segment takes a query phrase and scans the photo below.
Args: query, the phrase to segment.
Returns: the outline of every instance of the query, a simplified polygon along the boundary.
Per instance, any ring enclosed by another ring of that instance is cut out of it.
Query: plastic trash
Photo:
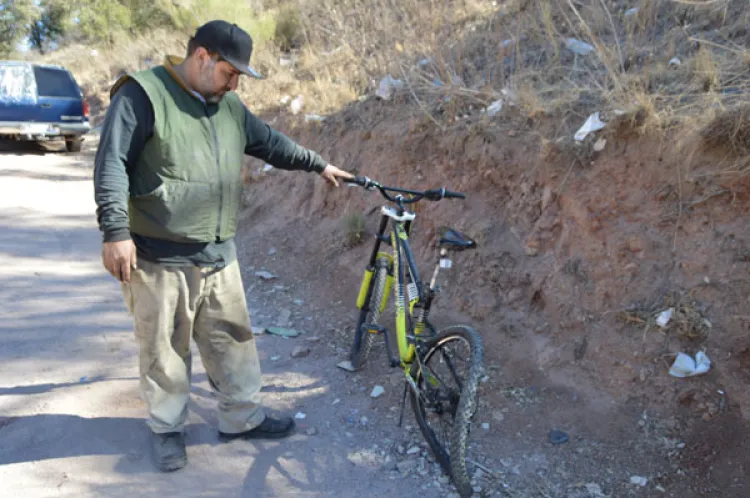
[[[630,9],[625,12],[625,16],[628,17],[632,16],[638,13],[639,9],[638,7],[635,7]]]
[[[376,96],[377,96],[384,100],[390,100],[395,92],[403,89],[404,85],[403,81],[393,78],[390,74],[383,78],[380,82],[378,90],[376,92]]]
[[[503,99],[498,99],[490,104],[485,110],[486,114],[490,117],[496,116],[502,109],[503,105]]]
[[[677,57],[672,57],[674,58],[670,59],[669,64],[671,66],[679,66],[682,64],[681,59]]]
[[[662,311],[656,319],[656,323],[659,327],[664,328],[668,324],[672,317],[674,312],[674,308],[669,308],[668,310]]]
[[[603,129],[606,125],[606,123],[602,122],[599,117],[600,113],[596,112],[590,116],[581,128],[576,132],[575,137],[575,141],[582,141],[591,133]]]
[[[684,353],[678,353],[672,366],[669,371],[669,374],[675,377],[682,378],[694,376],[703,374],[709,371],[711,363],[709,358],[702,352],[698,352],[694,358]]]
[[[594,47],[588,43],[572,38],[568,38],[566,41],[566,48],[577,54],[582,55],[587,55],[593,51],[594,51]]]
[[[299,419],[301,420],[306,418],[306,414],[302,412],[299,412],[295,414],[295,419]]]
[[[326,118],[317,114],[307,114],[305,117],[305,121],[308,122],[321,122],[325,120]]]
[[[370,395],[370,397],[375,398],[377,398],[382,395],[385,391],[383,387],[378,385],[376,385],[373,389]]]
[[[600,138],[594,145],[593,147],[594,151],[599,152],[603,151],[605,147],[607,142],[605,138]]]
[[[298,96],[291,102],[290,107],[291,112],[295,115],[299,113],[301,111],[303,104],[303,98],[302,96]]]

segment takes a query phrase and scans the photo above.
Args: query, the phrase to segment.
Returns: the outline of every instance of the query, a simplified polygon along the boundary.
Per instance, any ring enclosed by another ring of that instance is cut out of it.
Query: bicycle
[[[366,177],[360,176],[345,181],[353,186],[357,185],[368,190],[379,190],[383,197],[397,206],[382,206],[380,224],[357,296],[356,306],[360,310],[348,366],[353,371],[361,369],[366,363],[376,336],[383,335],[390,367],[401,367],[406,375],[399,427],[402,423],[407,391],[420,429],[434,456],[461,496],[471,496],[473,491],[469,466],[466,458],[467,442],[477,405],[477,389],[484,372],[484,350],[480,335],[467,325],[452,325],[438,331],[429,320],[429,314],[438,291],[437,280],[440,270],[453,267],[448,253],[477,248],[477,243],[451,228],[441,231],[438,244],[439,258],[428,285],[422,283],[409,240],[416,214],[405,207],[424,199],[435,201],[450,198],[465,198],[464,194],[443,189],[420,191],[384,186]],[[387,306],[392,286],[395,291],[395,303],[397,355],[393,352],[388,330],[377,322]],[[444,441],[440,440],[430,421],[433,415],[440,420]],[[466,361],[465,376],[459,378],[459,361]],[[379,251],[381,244],[391,245],[392,253]],[[454,354],[454,349],[466,346],[464,355]],[[446,431],[442,421],[449,417],[450,429]],[[385,235],[389,220],[393,226],[390,235]]]

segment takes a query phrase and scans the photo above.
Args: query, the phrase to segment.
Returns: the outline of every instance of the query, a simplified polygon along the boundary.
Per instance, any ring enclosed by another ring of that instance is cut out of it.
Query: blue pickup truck
[[[82,91],[70,71],[61,66],[41,64],[22,61],[0,61],[0,139],[31,141],[64,140],[68,151],[73,152],[80,152],[83,137],[90,129],[89,108]]]

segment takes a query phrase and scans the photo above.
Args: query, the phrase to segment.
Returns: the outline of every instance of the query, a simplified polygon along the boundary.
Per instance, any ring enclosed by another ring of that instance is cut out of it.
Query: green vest
[[[129,219],[131,231],[139,235],[178,242],[206,242],[227,240],[235,235],[242,195],[241,171],[246,143],[244,128],[244,106],[236,94],[229,91],[218,104],[206,104],[188,93],[164,67],[160,66],[130,75],[144,89],[152,104],[155,118],[153,136],[147,141],[130,177]]]

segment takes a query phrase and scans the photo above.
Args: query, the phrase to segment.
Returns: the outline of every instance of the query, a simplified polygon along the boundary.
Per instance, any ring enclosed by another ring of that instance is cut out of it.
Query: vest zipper
[[[219,211],[216,232],[216,241],[220,241],[223,200],[223,185],[221,172],[220,153],[219,145],[215,127],[208,112],[208,107],[204,103],[204,109],[210,125],[216,151],[216,161],[218,173],[219,187]]]

